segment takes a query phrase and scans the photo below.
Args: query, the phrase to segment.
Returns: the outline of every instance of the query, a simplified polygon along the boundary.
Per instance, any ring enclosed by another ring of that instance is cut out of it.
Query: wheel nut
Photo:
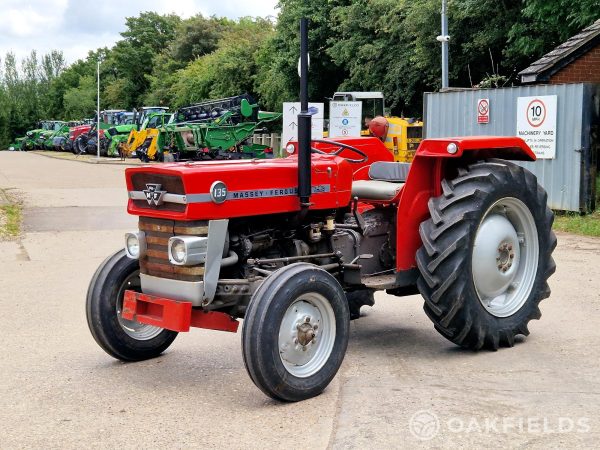
[[[315,324],[313,327],[314,330],[317,330],[318,328],[318,324]]]
[[[498,264],[497,268],[500,269],[502,268],[502,264]]]
[[[509,255],[512,260],[514,258],[514,254],[512,253]]]
[[[305,316],[304,321],[307,323],[309,323],[311,319],[310,316]]]
[[[507,250],[512,250],[513,247],[510,243],[507,248],[509,249]]]

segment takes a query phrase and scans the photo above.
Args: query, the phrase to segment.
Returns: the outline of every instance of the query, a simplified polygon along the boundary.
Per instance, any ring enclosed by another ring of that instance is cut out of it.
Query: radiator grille
[[[208,235],[208,221],[195,221],[185,222],[143,217],[139,217],[139,229],[145,233],[147,246],[146,254],[140,258],[140,269],[141,273],[158,277],[186,281],[201,281],[204,271],[204,265],[202,264],[191,266],[177,266],[170,263],[168,255],[168,241],[170,237],[177,235],[204,236]]]
[[[184,195],[185,191],[182,180],[179,176],[173,175],[159,174],[142,172],[132,174],[131,179],[134,191],[142,191],[147,189],[146,184],[161,184],[161,189],[171,194],[177,194]],[[163,203],[160,205],[149,204],[146,200],[133,200],[134,204],[137,208],[181,212],[185,211],[186,205],[175,203]]]

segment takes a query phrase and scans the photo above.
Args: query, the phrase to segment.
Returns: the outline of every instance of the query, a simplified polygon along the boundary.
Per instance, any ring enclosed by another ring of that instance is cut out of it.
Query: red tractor
[[[396,163],[381,141],[374,137],[310,141],[310,115],[307,111],[307,46],[306,23],[301,21],[301,104],[298,143],[287,149],[292,155],[284,159],[174,163],[126,169],[129,213],[139,216],[139,229],[126,235],[124,248],[105,260],[94,275],[87,296],[87,319],[94,338],[109,355],[124,361],[137,361],[159,356],[179,334],[195,327],[235,332],[243,318],[242,354],[251,380],[267,395],[286,402],[306,399],[321,393],[337,373],[347,348],[350,318],[358,317],[361,306],[373,304],[373,291],[382,290],[397,297],[421,292],[426,313],[442,336],[467,349],[511,347],[517,335],[528,335],[527,322],[540,317],[539,302],[551,294],[546,280],[556,269],[551,255],[557,243],[552,230],[553,214],[546,204],[546,194],[532,173],[507,160],[535,161],[535,155],[521,139],[510,137],[427,139],[420,144],[412,164]]]

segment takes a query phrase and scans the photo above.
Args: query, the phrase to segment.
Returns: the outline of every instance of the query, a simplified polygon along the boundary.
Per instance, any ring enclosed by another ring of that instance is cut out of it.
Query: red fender
[[[446,175],[446,164],[453,159],[461,159],[477,160],[491,158],[498,158],[510,160],[536,161],[535,154],[522,139],[515,137],[499,137],[478,136],[470,137],[435,139],[424,139],[417,150],[398,204],[397,221],[397,240],[396,244],[397,260],[397,271],[409,270],[416,267],[416,253],[422,244],[419,232],[420,223],[429,218],[428,202],[430,198],[441,195],[441,183]],[[456,152],[450,153],[454,149],[453,143],[456,147]]]

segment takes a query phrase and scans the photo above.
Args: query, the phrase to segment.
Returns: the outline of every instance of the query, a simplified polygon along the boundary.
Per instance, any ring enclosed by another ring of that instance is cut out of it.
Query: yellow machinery
[[[387,148],[393,153],[395,161],[402,162],[411,162],[414,157],[415,152],[422,139],[422,131],[423,125],[422,121],[409,118],[404,118],[392,116],[386,116],[384,112],[384,97],[382,92],[336,92],[331,100],[336,101],[362,101],[362,123],[363,129],[360,134],[366,136],[375,134],[382,140]],[[371,121],[375,118],[379,119],[383,117],[388,122],[384,132],[378,133],[373,133],[373,127],[370,127]]]
[[[158,144],[159,128],[163,127],[169,120],[172,115],[165,111],[157,112],[151,111],[147,112],[143,110],[138,119],[140,125],[138,130],[132,129],[126,142],[120,144],[120,152],[123,156],[128,157],[132,156],[139,148],[144,147],[147,154],[152,157],[157,154]]]

